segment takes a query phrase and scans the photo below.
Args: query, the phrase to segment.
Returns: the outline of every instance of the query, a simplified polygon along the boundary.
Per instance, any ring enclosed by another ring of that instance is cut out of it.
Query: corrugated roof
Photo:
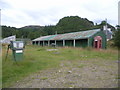
[[[78,39],[83,39],[88,38],[96,33],[100,31],[100,29],[93,29],[95,30],[91,30],[76,32],[71,33],[61,34],[54,35],[44,36],[40,37],[33,40],[34,41],[38,41],[51,40],[65,40]]]

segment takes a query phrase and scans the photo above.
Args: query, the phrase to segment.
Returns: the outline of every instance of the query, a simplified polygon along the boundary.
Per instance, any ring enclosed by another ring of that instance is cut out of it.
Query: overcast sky
[[[1,24],[4,25],[18,27],[18,28],[21,27],[28,25],[39,25],[43,26],[48,25],[56,25],[60,19],[66,16],[76,16],[76,15],[83,18],[86,18],[94,22],[95,23],[99,23],[106,18],[107,18],[108,22],[109,23],[115,26],[116,25],[118,24],[118,1],[120,0],[0,0],[1,18]]]

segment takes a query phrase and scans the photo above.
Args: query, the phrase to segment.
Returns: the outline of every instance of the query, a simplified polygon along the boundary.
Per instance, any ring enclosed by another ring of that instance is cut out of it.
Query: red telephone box
[[[102,48],[102,37],[101,36],[97,36],[95,37],[94,38],[94,48],[98,49]]]

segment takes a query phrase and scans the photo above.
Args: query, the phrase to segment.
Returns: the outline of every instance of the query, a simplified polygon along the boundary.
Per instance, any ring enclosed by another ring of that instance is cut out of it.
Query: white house
[[[4,38],[1,40],[0,39],[0,43],[5,44],[10,44],[10,41],[15,41],[16,39],[16,35],[12,35],[14,36],[11,36]]]

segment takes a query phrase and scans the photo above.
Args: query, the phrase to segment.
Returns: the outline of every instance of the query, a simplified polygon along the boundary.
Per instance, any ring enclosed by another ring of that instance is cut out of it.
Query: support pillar
[[[65,40],[63,40],[63,46],[65,46]]]
[[[74,48],[75,46],[75,38],[74,40]]]
[[[43,47],[44,45],[44,40],[43,42]]]
[[[48,41],[48,46],[50,46],[50,41]]]
[[[40,41],[38,41],[38,45],[40,46]]]
[[[89,37],[88,39],[88,48],[89,46]]]
[[[55,47],[56,45],[56,39],[55,41]]]

